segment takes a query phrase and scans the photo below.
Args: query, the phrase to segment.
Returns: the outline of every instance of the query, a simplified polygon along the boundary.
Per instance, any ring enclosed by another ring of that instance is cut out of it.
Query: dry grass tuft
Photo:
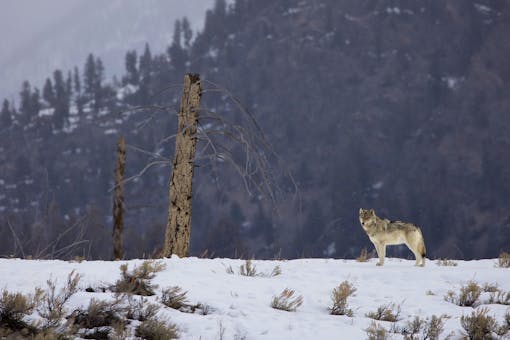
[[[369,327],[365,330],[367,334],[367,339],[370,340],[384,340],[388,339],[388,333],[386,329],[377,323],[373,321],[372,321]]]
[[[252,277],[257,276],[257,273],[256,266],[252,264],[252,261],[248,259],[249,260],[246,260],[244,265],[241,265],[239,270],[239,274],[243,276],[248,276]]]
[[[120,266],[121,273],[121,277],[112,288],[116,293],[128,293],[137,295],[148,296],[156,295],[154,291],[157,287],[157,285],[153,285],[150,281],[155,277],[157,273],[165,269],[165,264],[161,262],[148,260],[143,262],[140,266],[136,267],[130,272],[128,270],[128,265],[124,264]]]
[[[456,266],[458,265],[457,262],[444,258],[446,259],[439,259],[436,261],[436,265],[441,266]]]
[[[503,268],[509,268],[510,266],[510,253],[505,252],[501,252],[498,259],[498,267]]]
[[[187,300],[186,296],[187,292],[182,290],[182,288],[178,286],[174,286],[163,290],[162,295],[161,302],[166,306],[178,310],[187,305]]]
[[[399,320],[401,309],[400,305],[394,304],[395,303],[390,303],[386,305],[382,305],[378,307],[377,311],[367,313],[366,316],[373,319],[378,320],[384,321],[395,322]]]
[[[493,304],[510,305],[510,291],[505,293],[506,292],[501,291],[497,291],[495,292],[491,292],[490,297],[488,302],[489,304]]]
[[[178,339],[178,335],[177,326],[174,324],[158,320],[151,319],[142,322],[136,329],[135,333],[137,337],[148,340],[157,340]]]
[[[298,307],[302,306],[303,300],[303,296],[294,296],[295,292],[294,290],[286,288],[281,292],[279,296],[274,296],[271,302],[271,308],[287,311],[296,311]]]
[[[368,262],[370,259],[375,257],[375,250],[373,250],[370,252],[368,252],[367,248],[363,248],[360,253],[360,254],[356,259],[357,262]]]
[[[461,287],[458,295],[453,291],[448,291],[445,297],[444,296],[445,301],[453,303],[459,306],[473,306],[476,302],[480,295],[482,291],[482,289],[477,283],[473,281],[469,281],[467,285]]]
[[[490,283],[485,283],[483,287],[483,292],[488,292],[493,293],[498,292],[500,291],[498,286],[497,283],[489,284]]]
[[[280,265],[279,267],[278,265],[274,267],[272,271],[269,275],[269,277],[273,277],[278,276],[282,274],[282,269],[281,271]]]
[[[482,308],[472,312],[470,316],[462,316],[460,321],[463,328],[468,339],[493,339],[492,334],[498,332],[498,326],[496,320],[492,317],[488,315],[488,308]]]
[[[330,314],[335,315],[346,315],[352,317],[354,312],[348,308],[347,298],[355,293],[357,289],[355,288],[353,284],[347,281],[343,281],[338,287],[334,288],[331,297],[333,303],[332,307],[329,308]]]
[[[126,295],[127,299],[126,314],[126,318],[133,320],[142,321],[150,320],[155,317],[160,308],[158,305],[152,303],[148,303],[146,298],[141,298],[137,299],[131,295]]]
[[[260,277],[272,277],[276,276],[281,275],[282,272],[280,267],[279,266],[275,266],[272,271],[271,273],[261,273],[257,272],[256,267],[256,266],[252,264],[252,262],[249,258],[247,261],[246,259],[245,264],[244,264],[239,267],[239,272],[238,270],[239,275],[253,277],[257,276]],[[226,272],[229,274],[235,274],[235,270],[230,266],[226,268]]]

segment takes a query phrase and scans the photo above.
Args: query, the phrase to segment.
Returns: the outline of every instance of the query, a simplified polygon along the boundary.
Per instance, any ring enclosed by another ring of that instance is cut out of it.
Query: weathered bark
[[[199,75],[191,74],[187,74],[184,78],[184,86],[178,118],[178,128],[175,147],[172,173],[170,182],[169,197],[170,197],[168,218],[166,228],[163,255],[167,257],[173,254],[183,257],[189,256],[189,244],[191,225],[192,193],[192,181],[194,169],[194,162],[197,136],[196,138],[201,95],[201,85]]]
[[[120,136],[117,147],[117,162],[115,172],[115,183],[113,199],[113,255],[115,260],[118,260],[122,259],[122,249],[123,223],[124,201],[123,185],[126,157],[126,148],[124,136]]]

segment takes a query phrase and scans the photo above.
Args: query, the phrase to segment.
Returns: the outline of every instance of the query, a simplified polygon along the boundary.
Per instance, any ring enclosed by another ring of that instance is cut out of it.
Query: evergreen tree
[[[84,69],[84,94],[85,100],[93,101],[93,106],[96,113],[104,106],[104,91],[102,83],[104,79],[104,67],[102,61],[99,57],[95,58],[92,54],[89,54],[86,61]]]
[[[46,78],[46,80],[43,89],[43,98],[48,105],[48,106],[53,107],[54,107],[55,103],[55,94],[53,88],[52,82],[50,78]]]
[[[82,94],[81,80],[80,77],[78,67],[74,66],[73,77],[73,84],[75,96],[75,102],[77,107],[78,113],[81,116],[83,112],[83,106],[84,102]]]
[[[140,84],[139,95],[140,104],[145,105],[149,103],[151,94],[152,74],[152,58],[149,46],[146,42],[144,53],[141,57],[139,63]]]
[[[66,94],[70,101],[71,97],[72,99],[73,87],[72,72],[70,71],[68,71],[66,82]]]
[[[94,100],[94,93],[97,82],[96,77],[96,64],[94,56],[91,54],[89,54],[86,60],[83,77],[84,83],[84,94],[87,100]]]
[[[182,47],[181,40],[182,33],[181,24],[180,20],[176,20],[174,26],[173,39],[172,43],[168,50],[169,55],[173,66],[177,73],[181,73],[184,69],[185,63],[187,58],[186,53]]]
[[[104,67],[102,61],[98,56],[96,60],[95,66],[96,74],[94,90],[94,107],[97,113],[104,105],[104,96],[103,85],[102,83],[104,79]]]
[[[12,114],[10,110],[9,103],[8,99],[4,99],[1,112],[0,111],[0,116],[1,124],[2,128],[6,128],[11,126],[12,124]]]
[[[123,85],[131,84],[134,85],[138,85],[139,81],[139,74],[137,66],[138,59],[136,50],[132,50],[134,51],[128,51],[126,54],[125,59],[126,75],[124,76],[122,81]]]
[[[73,77],[74,91],[77,96],[81,95],[81,82],[78,68],[76,65],[74,68]]]
[[[25,80],[22,84],[22,89],[20,93],[20,107],[21,119],[24,124],[28,123],[31,119],[34,114],[34,112],[32,106],[32,102],[31,87],[29,82]]]
[[[61,70],[55,70],[53,75],[54,77],[55,104],[55,110],[53,118],[54,125],[56,129],[61,129],[68,118],[69,114],[69,98],[67,94],[66,88],[66,84],[64,80],[63,74]]]
[[[31,104],[32,114],[36,116],[38,115],[40,110],[41,110],[40,96],[40,92],[38,88],[36,87],[35,86],[34,91],[31,95]]]
[[[184,48],[189,49],[191,45],[191,41],[193,36],[193,32],[190,25],[189,20],[185,17],[182,18],[181,25],[182,33],[184,40]]]

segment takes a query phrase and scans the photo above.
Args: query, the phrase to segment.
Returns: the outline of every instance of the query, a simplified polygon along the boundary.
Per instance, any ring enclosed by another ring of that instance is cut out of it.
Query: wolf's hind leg
[[[411,250],[415,257],[415,266],[424,266],[424,259],[420,253],[416,244],[406,243],[407,247]]]

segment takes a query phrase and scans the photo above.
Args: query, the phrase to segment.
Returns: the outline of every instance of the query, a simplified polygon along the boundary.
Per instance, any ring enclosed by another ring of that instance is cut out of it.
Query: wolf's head
[[[362,226],[365,230],[368,228],[368,223],[376,217],[375,212],[373,209],[366,209],[360,208],[359,213],[359,219]]]

